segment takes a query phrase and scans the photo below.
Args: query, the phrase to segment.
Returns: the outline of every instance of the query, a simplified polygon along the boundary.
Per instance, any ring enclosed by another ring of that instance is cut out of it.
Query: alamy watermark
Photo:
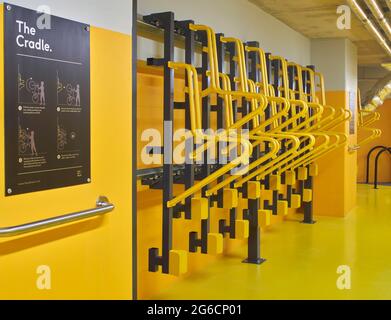
[[[146,143],[141,151],[141,160],[144,165],[157,165],[170,164],[178,165],[189,164],[201,165],[205,164],[212,165],[225,165],[236,161],[237,165],[232,174],[239,171],[242,175],[248,166],[251,155],[252,149],[249,130],[212,130],[214,129],[192,131],[184,129],[173,131],[172,122],[169,121],[164,123],[164,135],[163,139],[159,130],[151,128],[143,131],[141,135],[141,141]]]
[[[42,5],[38,7],[36,11],[41,14],[38,18],[37,21],[36,25],[39,30],[51,30],[51,10],[49,6],[45,5]]]
[[[36,282],[36,286],[38,290],[51,290],[52,288],[52,274],[51,269],[49,266],[45,265],[41,265],[39,266],[38,266],[36,271],[37,277]]]
[[[336,25],[339,30],[350,30],[351,28],[351,10],[349,6],[347,5],[341,5],[337,7],[337,14],[338,16]]]
[[[339,275],[336,284],[337,288],[342,291],[343,290],[351,290],[352,286],[352,282],[351,278],[352,274],[352,271],[350,267],[346,265],[342,265],[337,268],[337,274]]]

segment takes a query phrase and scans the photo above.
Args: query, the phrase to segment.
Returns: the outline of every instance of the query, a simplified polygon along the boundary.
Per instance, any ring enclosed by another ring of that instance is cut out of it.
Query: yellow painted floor
[[[193,274],[153,298],[160,299],[252,299],[256,300],[271,299],[391,299],[391,187],[383,187],[375,192],[370,186],[358,185],[358,207],[346,219],[318,217],[316,225],[303,225],[294,220],[275,225],[264,233],[262,245],[263,255],[268,261],[260,266],[249,265],[240,263],[246,254],[246,247],[239,248],[231,255],[217,261],[201,273]],[[349,265],[352,271],[352,289],[348,291],[337,290],[336,282],[338,277],[337,268],[342,265]]]

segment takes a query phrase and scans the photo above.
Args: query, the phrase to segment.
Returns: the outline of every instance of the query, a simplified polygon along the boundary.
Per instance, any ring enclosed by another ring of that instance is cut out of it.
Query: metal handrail
[[[78,221],[83,220],[108,213],[114,210],[115,206],[109,202],[108,198],[102,196],[97,200],[96,204],[96,208],[86,210],[65,215],[34,222],[21,225],[17,226],[10,227],[0,228],[0,238],[19,236],[20,235],[37,231]]]
[[[378,189],[378,168],[379,160],[381,156],[383,153],[388,152],[391,156],[391,148],[386,148],[382,150],[377,154],[375,162],[375,175],[374,188],[377,189]]]
[[[388,149],[387,147],[383,146],[377,146],[373,148],[369,151],[369,152],[367,156],[366,169],[366,183],[369,184],[370,176],[370,164],[371,156],[373,153],[375,151],[379,149]]]

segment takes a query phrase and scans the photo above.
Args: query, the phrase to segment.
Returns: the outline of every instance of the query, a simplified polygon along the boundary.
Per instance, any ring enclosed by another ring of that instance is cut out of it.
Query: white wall
[[[100,0],[8,0],[7,3],[13,4],[36,10],[39,6],[44,5],[49,6],[51,10],[51,14],[57,16],[89,24],[91,25],[126,34],[131,34],[132,22],[132,0],[112,0],[108,1]]]
[[[323,73],[325,80],[326,90],[331,91],[343,91],[356,92],[358,84],[358,68],[357,47],[348,39],[334,38],[332,39],[313,39],[311,42],[311,52],[312,64],[316,66],[316,70]]]
[[[346,40],[346,54],[345,58],[346,64],[346,85],[347,91],[352,92],[357,92],[358,84],[358,55],[357,48],[350,40]]]
[[[318,71],[323,73],[325,77],[326,90],[331,91],[357,91],[358,81],[358,66],[357,47],[348,39],[339,38],[337,39],[312,39],[311,50],[312,64],[315,65]]]
[[[312,41],[311,50],[312,64],[316,66],[316,70],[322,73],[325,77],[325,82],[326,90],[333,91],[346,90],[346,62],[345,58],[346,48],[346,40],[341,38],[342,39],[313,39]]]
[[[217,33],[222,32],[227,36],[237,37],[245,41],[259,41],[262,48],[271,53],[282,56],[290,60],[307,66],[311,61],[310,57],[311,49],[310,40],[281,22],[246,0],[139,0],[139,7],[138,12],[143,15],[160,12],[169,11],[174,11],[176,20],[183,20],[190,19],[195,20],[195,23],[210,25]],[[144,59],[149,55],[161,51],[160,47],[144,40],[139,42],[139,59]]]

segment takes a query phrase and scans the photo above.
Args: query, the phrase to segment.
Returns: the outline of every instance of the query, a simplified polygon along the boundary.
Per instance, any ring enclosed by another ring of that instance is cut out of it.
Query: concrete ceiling
[[[337,11],[337,7],[345,3],[340,0],[248,0],[256,5],[266,12],[270,14],[297,31],[309,38],[348,38],[355,43],[358,48],[359,61],[359,65],[363,66],[378,65],[385,62],[390,62],[390,58],[371,33],[365,28],[361,22],[352,11],[352,26],[351,30],[339,30],[336,23],[338,18]],[[386,0],[378,0],[379,4],[383,5],[387,9]]]

